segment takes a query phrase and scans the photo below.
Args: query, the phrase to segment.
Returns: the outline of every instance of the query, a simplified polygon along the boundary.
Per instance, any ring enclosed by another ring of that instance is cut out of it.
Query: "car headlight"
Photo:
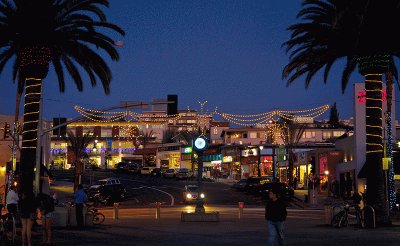
[[[190,193],[185,196],[189,199],[193,198],[192,197],[192,195]]]
[[[200,196],[200,198],[204,199],[205,197],[204,193],[201,193]]]

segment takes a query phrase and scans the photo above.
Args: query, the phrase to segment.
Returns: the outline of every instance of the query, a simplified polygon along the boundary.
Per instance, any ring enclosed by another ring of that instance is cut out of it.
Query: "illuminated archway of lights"
[[[267,124],[277,120],[278,118],[282,118],[288,120],[292,120],[299,123],[304,122],[317,117],[325,113],[330,107],[329,105],[324,105],[315,108],[303,110],[273,110],[273,111],[256,114],[252,114],[246,115],[237,114],[221,113],[216,111],[213,113],[219,115],[226,120],[234,124],[242,126],[253,126],[263,124]]]
[[[218,112],[217,109],[211,114],[206,114],[202,113],[197,116],[197,123],[193,125],[201,126],[205,122],[207,117],[214,115],[218,115],[231,123],[242,126],[253,126],[262,124],[266,125],[280,118],[301,123],[317,117],[325,113],[330,107],[329,105],[323,105],[321,106],[304,110],[274,110],[269,112],[265,112],[257,114],[234,114]],[[84,108],[80,106],[75,106],[75,109],[84,117],[92,121],[106,123],[122,121],[131,122],[154,122],[163,123],[172,120],[177,120],[182,117],[178,114],[172,115],[156,115],[142,114],[130,111],[121,111],[117,112],[113,111],[112,112],[89,109]],[[206,102],[201,104],[203,111],[203,107]],[[128,131],[129,127],[125,130]]]

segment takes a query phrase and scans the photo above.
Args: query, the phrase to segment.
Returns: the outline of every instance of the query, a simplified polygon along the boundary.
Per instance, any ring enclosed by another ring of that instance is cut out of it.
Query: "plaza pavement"
[[[140,216],[115,220],[108,217],[103,225],[82,230],[68,229],[54,229],[54,245],[171,245],[202,245],[265,245],[267,234],[267,227],[262,213],[257,216],[247,216],[245,211],[244,218],[240,220],[233,214],[221,215],[221,222],[181,222],[179,216],[165,216],[158,220],[151,216],[146,217]],[[353,246],[382,245],[400,245],[400,227],[380,228],[372,230],[362,229],[357,229],[351,226],[339,229],[323,225],[323,212],[309,210],[306,214],[298,216],[296,211],[290,211],[285,230],[287,245],[307,245],[311,246],[349,245]]]
[[[157,245],[202,245],[266,245],[267,229],[263,214],[263,207],[245,209],[244,218],[240,220],[237,217],[237,209],[234,205],[230,207],[216,207],[210,209],[220,211],[220,222],[180,222],[180,211],[184,211],[185,207],[161,208],[161,219],[155,220],[155,208],[149,208],[120,210],[120,219],[116,220],[112,219],[112,210],[102,210],[106,217],[105,224],[80,230],[72,228],[54,228],[54,245]],[[384,245],[400,245],[400,223],[394,221],[395,226],[388,228],[366,229],[358,229],[351,226],[339,229],[324,225],[324,216],[323,205],[319,204],[313,208],[307,206],[305,210],[289,210],[285,233],[287,245],[305,245],[309,246],[318,245],[349,245],[353,246]],[[67,182],[56,184],[62,197],[65,189],[65,194],[69,193]],[[38,232],[34,238],[35,243],[41,239]],[[300,192],[299,196],[304,195]]]

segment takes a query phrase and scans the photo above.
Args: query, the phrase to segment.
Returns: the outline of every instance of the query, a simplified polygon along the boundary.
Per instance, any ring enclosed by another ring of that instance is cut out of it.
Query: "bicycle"
[[[346,203],[343,208],[343,210],[338,213],[332,218],[331,223],[332,226],[337,228],[346,227],[349,225],[349,216],[350,208],[353,207],[355,208],[355,212],[356,222],[355,226],[360,228],[364,228],[365,226],[364,218],[363,213],[363,209],[360,209],[359,205],[351,206],[352,205]]]
[[[105,215],[102,213],[97,211],[99,210],[93,206],[94,205],[90,203],[86,203],[87,209],[87,214],[89,214],[93,215],[92,221],[93,225],[97,225],[102,224],[105,220]],[[75,207],[75,204],[71,202],[65,202],[64,204],[70,207]]]
[[[97,208],[96,208],[92,205],[87,203],[87,213],[93,215],[93,217],[92,221],[94,225],[98,225],[103,223],[105,221],[105,217],[104,214],[100,213]]]
[[[8,213],[7,214],[1,215],[0,218],[0,239],[1,245],[14,245],[16,234],[16,226],[14,217]]]

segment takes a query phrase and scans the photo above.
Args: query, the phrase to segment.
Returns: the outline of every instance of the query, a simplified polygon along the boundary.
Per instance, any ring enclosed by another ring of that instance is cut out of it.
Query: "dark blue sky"
[[[45,101],[44,110],[45,117],[50,118],[59,114],[71,117],[78,116],[72,107],[77,104],[86,107],[99,109],[113,105],[118,105],[121,100],[143,100],[148,101],[154,98],[164,98],[168,94],[179,94],[179,108],[199,108],[197,100],[208,100],[207,108],[212,111],[216,105],[222,112],[237,113],[259,113],[276,108],[289,109],[304,109],[337,102],[341,117],[347,118],[352,115],[352,85],[348,87],[345,94],[341,94],[340,81],[342,62],[333,67],[327,86],[323,84],[321,75],[316,76],[308,90],[304,89],[304,80],[300,79],[287,89],[286,82],[281,80],[281,72],[288,59],[281,45],[290,36],[285,28],[296,22],[295,17],[300,8],[301,1],[251,0],[177,1],[157,0],[111,0],[111,7],[106,12],[110,21],[116,23],[126,30],[126,38],[114,37],[124,41],[125,46],[119,48],[122,60],[111,64],[114,78],[111,85],[111,95],[105,96],[100,85],[92,89],[87,79],[83,93],[79,93],[69,77],[67,79],[66,93],[60,94],[58,90],[58,83],[52,70],[44,82],[45,87],[44,94]],[[11,81],[10,63],[1,76],[0,112],[12,114],[14,110],[15,86]],[[363,78],[355,73],[349,82],[361,82]]]

